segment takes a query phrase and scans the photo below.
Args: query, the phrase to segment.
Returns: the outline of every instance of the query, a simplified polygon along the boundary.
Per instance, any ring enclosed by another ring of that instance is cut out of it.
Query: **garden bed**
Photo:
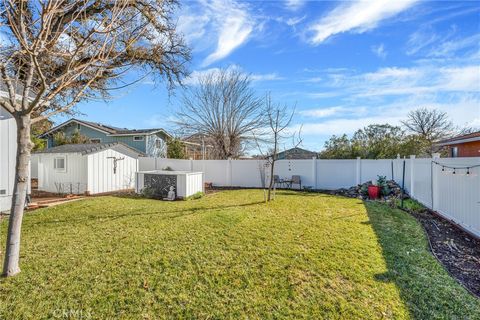
[[[430,249],[437,259],[442,263],[452,276],[456,279],[470,291],[478,297],[480,297],[480,240],[461,229],[452,222],[445,219],[434,212],[426,208],[419,208],[417,209],[409,208],[408,203],[405,210],[411,213],[423,226],[428,236],[430,244]]]

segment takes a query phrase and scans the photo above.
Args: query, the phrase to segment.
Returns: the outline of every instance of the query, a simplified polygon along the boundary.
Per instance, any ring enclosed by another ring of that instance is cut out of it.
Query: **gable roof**
[[[57,131],[63,127],[68,125],[72,123],[77,123],[101,132],[106,134],[110,136],[135,135],[146,135],[158,133],[162,133],[169,137],[171,136],[162,128],[142,129],[133,129],[121,128],[94,122],[92,122],[73,118],[55,127],[40,135],[39,137],[42,138]]]
[[[296,153],[302,153],[319,154],[316,152],[312,151],[297,147],[295,147],[277,153],[277,155],[281,154]]]
[[[136,150],[125,144],[120,142],[115,142],[111,143],[107,143],[85,144],[67,144],[50,148],[35,152],[35,154],[43,154],[66,153],[79,153],[83,155],[86,155],[99,152],[104,150],[111,149],[125,154],[132,157],[137,158],[140,156],[145,156],[145,154]]]
[[[476,141],[480,141],[480,131],[476,131],[478,132],[475,132],[459,136],[443,140],[438,142],[437,145],[440,146],[445,146],[449,145],[458,144]]]

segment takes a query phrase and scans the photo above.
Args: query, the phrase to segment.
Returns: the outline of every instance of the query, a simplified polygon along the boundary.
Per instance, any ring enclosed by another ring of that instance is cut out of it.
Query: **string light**
[[[449,169],[453,169],[452,174],[457,174],[457,170],[466,170],[465,174],[468,175],[472,174],[471,173],[470,170],[474,168],[480,167],[480,165],[473,165],[462,167],[453,167],[443,164],[439,163],[435,161],[432,161],[432,163],[438,165],[442,167],[441,171],[444,172],[446,172],[445,168]]]

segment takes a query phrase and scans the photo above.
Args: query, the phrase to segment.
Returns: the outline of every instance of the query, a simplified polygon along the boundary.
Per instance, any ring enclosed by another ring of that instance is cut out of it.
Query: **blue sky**
[[[302,126],[303,146],[318,151],[332,134],[352,133],[357,129],[372,123],[398,124],[410,110],[420,107],[435,107],[447,112],[456,125],[480,126],[480,7],[478,1],[341,1],[251,1],[215,0],[183,2],[178,15],[178,27],[193,50],[193,59],[189,68],[192,73],[186,83],[194,83],[197,76],[221,67],[235,67],[251,74],[254,86],[260,96],[269,90],[274,100],[297,107],[292,129]],[[84,114],[81,118],[129,128],[163,127],[169,130],[172,126],[171,121],[179,104],[180,90],[169,95],[164,85],[145,80],[121,92],[110,103],[90,102],[81,104],[78,109]],[[56,118],[57,123],[65,118]]]

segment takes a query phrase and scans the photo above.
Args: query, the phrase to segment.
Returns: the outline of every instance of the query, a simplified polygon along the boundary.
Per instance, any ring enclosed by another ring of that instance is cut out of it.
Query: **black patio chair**
[[[275,185],[279,185],[281,187],[283,183],[283,182],[279,177],[278,175],[274,175],[274,183]]]
[[[302,185],[301,181],[301,177],[298,175],[292,175],[291,183],[291,187],[293,187],[293,185],[299,185],[299,189],[301,189],[301,185]]]

